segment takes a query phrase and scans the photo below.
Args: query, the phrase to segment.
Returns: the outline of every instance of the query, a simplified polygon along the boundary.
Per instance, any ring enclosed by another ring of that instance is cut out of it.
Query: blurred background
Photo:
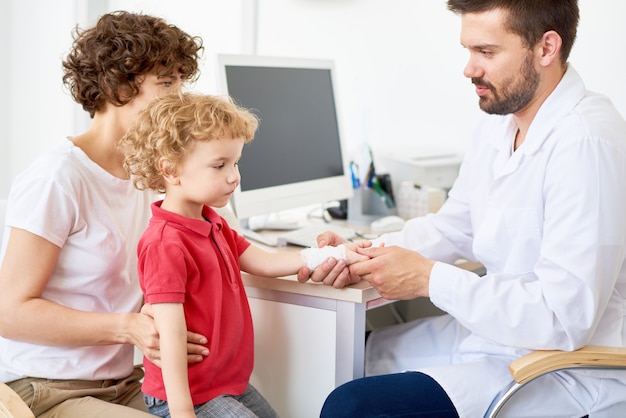
[[[368,145],[390,147],[416,146],[428,153],[443,150],[464,153],[466,138],[480,112],[473,87],[462,73],[468,55],[459,42],[460,18],[447,10],[445,0],[142,0],[4,0],[0,6],[0,52],[4,62],[0,69],[4,90],[0,104],[0,197],[7,196],[12,178],[38,155],[62,138],[82,132],[89,124],[88,116],[73,101],[62,85],[61,62],[71,45],[73,27],[91,27],[102,13],[122,9],[160,16],[189,33],[203,37],[205,48],[200,78],[192,89],[206,93],[216,93],[216,53],[235,53],[331,59],[335,60],[339,114],[349,159],[360,160]],[[585,80],[589,89],[609,95],[622,113],[626,115],[626,84],[623,79],[626,65],[626,3],[619,0],[580,0],[581,18],[578,36],[570,61]]]

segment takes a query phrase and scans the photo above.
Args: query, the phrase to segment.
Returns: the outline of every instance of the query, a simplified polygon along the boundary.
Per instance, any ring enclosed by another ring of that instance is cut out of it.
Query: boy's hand
[[[356,262],[368,260],[370,257],[363,254],[356,253],[357,248],[368,248],[372,245],[370,241],[357,241],[359,242],[346,243],[344,244],[346,248],[346,260],[348,265],[352,264]]]

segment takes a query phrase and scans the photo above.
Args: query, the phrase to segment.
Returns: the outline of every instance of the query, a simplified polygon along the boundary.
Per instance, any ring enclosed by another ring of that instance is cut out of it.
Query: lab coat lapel
[[[505,129],[505,133],[504,138],[494,138],[493,145],[496,149],[496,153],[497,155],[494,161],[493,172],[494,180],[506,175],[507,175],[516,170],[519,165],[519,153],[512,153],[512,146],[517,130],[517,126],[511,116],[506,116],[503,122],[508,125]]]
[[[570,114],[578,102],[583,99],[585,92],[585,86],[581,78],[570,64],[561,81],[552,93],[543,104],[532,122],[523,145],[523,152],[528,155],[535,154],[542,146],[545,141],[563,118]]]
[[[499,152],[494,164],[494,178],[505,176],[517,170],[526,157],[532,157],[542,146],[560,120],[569,114],[577,103],[584,97],[585,91],[584,83],[572,66],[568,64],[568,68],[561,81],[543,104],[532,122],[524,142],[515,153],[510,153],[517,129],[512,116],[508,116],[504,119],[509,121],[505,140],[499,140],[493,144]]]

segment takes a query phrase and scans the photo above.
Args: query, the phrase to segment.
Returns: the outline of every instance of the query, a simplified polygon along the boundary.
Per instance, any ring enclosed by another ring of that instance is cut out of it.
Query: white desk
[[[270,402],[281,417],[297,418],[318,417],[323,403],[329,393],[340,384],[363,376],[364,359],[365,312],[368,308],[385,302],[372,287],[365,281],[344,289],[338,289],[314,283],[299,283],[293,276],[285,278],[270,278],[254,276],[242,273],[248,295],[255,326],[255,367],[251,381]]]

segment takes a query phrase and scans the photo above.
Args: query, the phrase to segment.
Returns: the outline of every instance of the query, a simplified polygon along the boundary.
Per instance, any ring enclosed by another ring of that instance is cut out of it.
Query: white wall
[[[3,72],[6,72],[2,105],[2,126],[3,130],[0,160],[0,196],[5,196],[8,192],[9,182],[17,172],[36,155],[48,147],[51,140],[50,134],[57,136],[59,132],[70,132],[72,125],[68,120],[67,115],[72,113],[72,101],[62,93],[60,59],[70,42],[69,32],[76,23],[77,19],[73,0],[59,0],[52,2],[37,0],[3,1],[3,30],[0,34],[2,40]]]
[[[428,148],[452,146],[457,148],[460,143],[457,136],[478,111],[470,84],[461,75],[465,56],[459,44],[459,22],[455,15],[446,10],[444,2],[404,0],[394,0],[392,4],[383,0],[298,1],[274,0],[260,3],[259,53],[271,55],[299,55],[335,59],[344,133],[349,145],[350,159],[358,159],[366,144],[412,143]]]
[[[8,129],[9,123],[9,112],[10,106],[8,97],[4,100],[0,100],[0,127],[4,127],[0,136],[0,200],[5,194],[1,192],[3,185],[9,177],[8,157],[9,155],[9,133]],[[0,6],[0,56],[5,57],[9,57],[9,41],[11,14],[11,4],[7,2],[3,2]],[[0,79],[8,81],[4,84],[6,89],[11,79],[9,69],[7,65],[0,65]]]
[[[479,111],[477,98],[470,83],[462,74],[468,54],[460,45],[460,18],[447,10],[445,1],[386,0],[261,0],[259,10],[259,54],[294,55],[334,58],[336,63],[345,134],[353,153],[350,158],[358,158],[365,142],[379,147],[391,144],[416,144],[426,149],[441,147],[464,151],[466,144],[465,135],[472,128]],[[626,84],[623,80],[626,61],[626,26],[622,24],[626,13],[626,2],[619,0],[579,0],[581,15],[578,37],[570,61],[586,81],[588,88],[610,95],[622,113],[626,116]]]
[[[258,0],[258,37],[254,38],[256,0],[59,0],[4,0],[1,7],[0,51],[10,58],[1,71],[8,93],[0,106],[3,130],[0,146],[0,196],[7,195],[11,179],[29,162],[63,136],[73,134],[85,125],[85,117],[62,88],[60,63],[71,42],[70,33],[75,23],[91,22],[96,12],[121,8],[159,15],[190,33],[203,37],[206,48],[201,77],[195,88],[209,93],[215,91],[214,57],[218,52],[297,56],[335,59],[341,115],[350,158],[358,159],[364,144],[417,144],[426,148],[446,147],[462,152],[466,146],[465,136],[480,112],[472,86],[461,74],[468,54],[459,44],[460,19],[446,9],[445,1],[385,0]],[[610,95],[620,111],[626,115],[626,86],[622,74],[626,66],[626,25],[621,24],[626,12],[626,2],[619,0],[580,0],[581,22],[578,37],[570,60],[585,79],[589,88]]]

